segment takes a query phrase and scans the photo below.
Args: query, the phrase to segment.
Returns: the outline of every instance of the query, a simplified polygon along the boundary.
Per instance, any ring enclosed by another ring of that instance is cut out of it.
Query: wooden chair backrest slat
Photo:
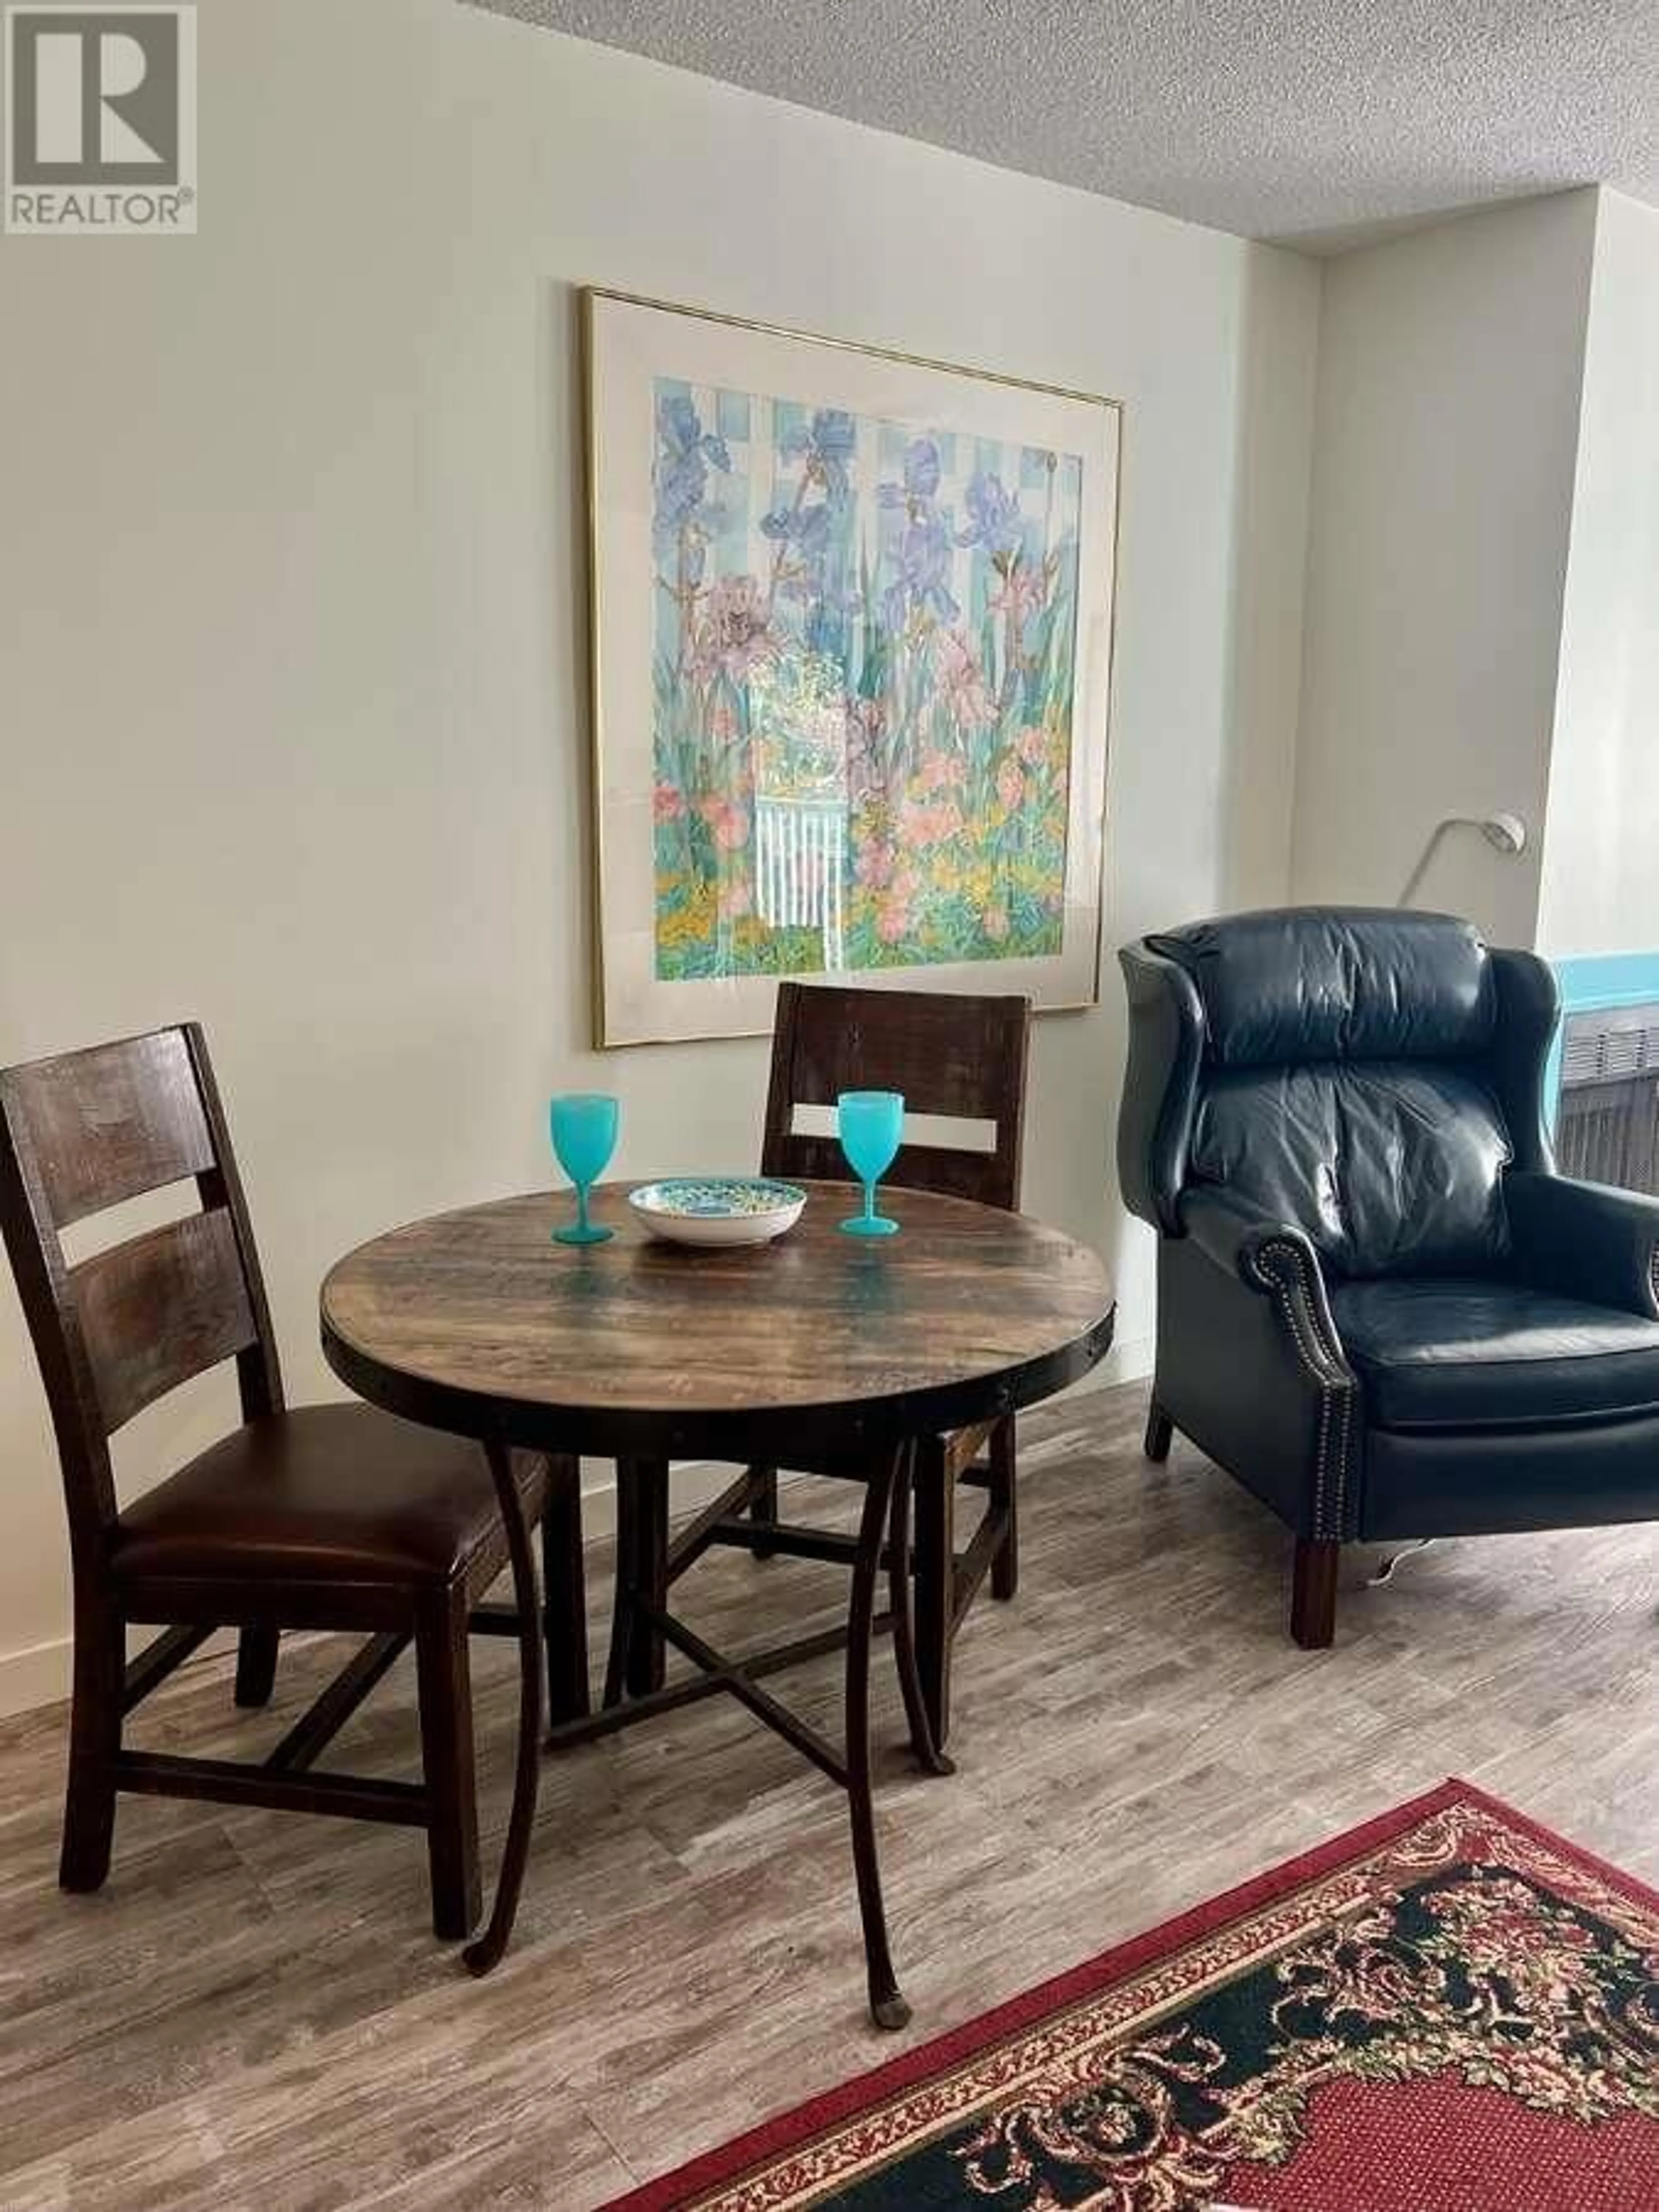
[[[283,1403],[279,1363],[250,1221],[203,1034],[193,1023],[0,1072],[0,1219],[53,1416],[77,1573],[98,1571],[118,1511],[107,1438],[147,1405],[197,1375],[234,1357],[244,1419],[276,1412]],[[59,1234],[66,1225],[187,1177],[194,1180],[202,1209],[69,1266]]]
[[[225,1207],[185,1216],[97,1255],[70,1271],[69,1281],[106,1436],[112,1435],[140,1411],[180,1384],[256,1345],[258,1338],[234,1225]]]
[[[26,1123],[52,1223],[58,1229],[159,1187],[206,1172],[215,1165],[214,1146],[184,1030],[176,1029],[47,1060],[6,1072],[9,1102]]]
[[[990,1123],[996,1133],[992,1151],[956,1150],[932,1142],[903,1145],[886,1180],[902,1187],[927,1188],[1013,1209],[1018,1207],[1030,1011],[1024,996],[928,993],[785,982],[780,986],[763,1151],[762,1172],[771,1176],[846,1178],[849,1172],[836,1138],[799,1133],[793,1126],[797,1105],[832,1106],[842,1091],[866,1088],[902,1092],[908,1113]]]

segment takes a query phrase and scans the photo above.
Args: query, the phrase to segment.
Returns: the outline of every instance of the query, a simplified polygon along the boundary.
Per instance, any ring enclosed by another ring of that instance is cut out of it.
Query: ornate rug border
[[[670,2212],[779,2158],[819,2135],[1019,2033],[1051,2014],[1100,1993],[1115,1983],[1374,1852],[1437,1812],[1460,1804],[1486,1811],[1644,1908],[1659,1912],[1659,1892],[1494,1796],[1458,1778],[1449,1778],[1432,1789],[1115,1946],[895,2058],[817,2095],[608,2203],[601,2212]]]

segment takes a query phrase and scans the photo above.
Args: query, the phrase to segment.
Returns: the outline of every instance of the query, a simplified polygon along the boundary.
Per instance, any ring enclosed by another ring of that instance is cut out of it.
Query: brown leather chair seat
[[[505,1535],[484,1455],[477,1443],[441,1435],[362,1404],[299,1408],[251,1422],[221,1440],[121,1512],[112,1563],[117,1578],[252,1577],[349,1582],[449,1581],[470,1564],[506,1563]],[[537,1455],[518,1455],[520,1486],[532,1513],[539,1512],[545,1463]]]

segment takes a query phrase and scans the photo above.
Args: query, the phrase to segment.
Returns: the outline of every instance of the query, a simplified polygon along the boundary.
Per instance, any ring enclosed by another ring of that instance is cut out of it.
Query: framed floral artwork
[[[778,978],[822,975],[870,984],[1028,992],[1039,1009],[1093,1004],[1097,994],[1120,422],[1116,403],[612,294],[585,294],[593,657],[599,1042],[605,1045],[769,1031]]]

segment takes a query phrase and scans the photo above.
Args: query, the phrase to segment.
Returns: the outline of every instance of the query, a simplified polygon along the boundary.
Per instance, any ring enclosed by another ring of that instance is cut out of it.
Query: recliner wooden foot
[[[1295,1545],[1290,1628],[1294,1643],[1304,1650],[1327,1649],[1334,1644],[1338,1567],[1341,1546],[1335,1540],[1297,1538]]]

